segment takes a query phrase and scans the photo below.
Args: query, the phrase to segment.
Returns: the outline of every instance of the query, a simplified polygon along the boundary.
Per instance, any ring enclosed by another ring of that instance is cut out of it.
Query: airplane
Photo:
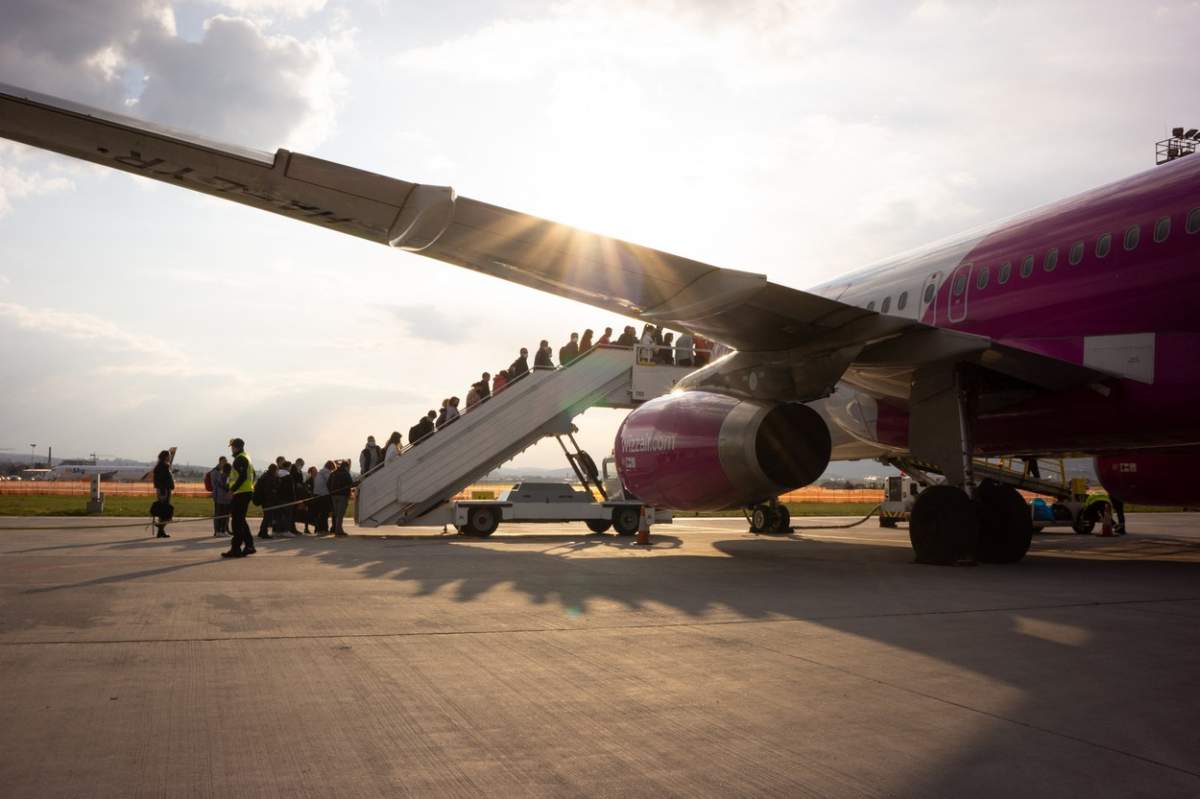
[[[0,136],[229,200],[439,260],[648,322],[690,331],[734,350],[686,376],[673,392],[634,408],[619,427],[614,448],[618,473],[627,490],[650,504],[680,510],[754,507],[781,518],[774,497],[815,481],[831,460],[873,457],[943,475],[943,480],[922,492],[911,513],[910,539],[918,562],[1014,562],[1023,559],[1032,539],[1028,508],[1013,486],[975,479],[972,457],[1094,455],[1105,488],[1128,502],[1200,504],[1200,483],[1185,477],[1200,455],[1200,358],[1200,316],[1191,309],[1200,283],[1200,158],[1183,159],[906,254],[805,291],[770,282],[764,274],[721,268],[459,196],[452,188],[407,182],[282,149],[272,154],[229,145],[25,90],[0,85]]]
[[[59,464],[51,469],[45,479],[52,481],[83,481],[90,480],[94,475],[99,475],[101,480],[123,482],[140,482],[152,478],[152,466],[110,466],[94,464]]]

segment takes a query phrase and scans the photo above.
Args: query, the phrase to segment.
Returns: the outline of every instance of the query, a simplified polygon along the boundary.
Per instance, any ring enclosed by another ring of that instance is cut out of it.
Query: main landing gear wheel
[[[637,507],[623,506],[614,508],[612,518],[612,526],[615,532],[621,536],[632,536],[637,532],[640,519],[640,512]]]
[[[1023,558],[1030,546],[1033,530],[1029,507],[1015,488],[986,479],[978,488],[976,496],[979,518],[979,539],[976,551],[977,560],[986,563],[1015,563]]]
[[[490,536],[498,527],[500,520],[500,513],[498,508],[488,507],[476,507],[469,510],[465,534],[472,536],[485,537]]]
[[[879,526],[882,528],[897,528],[897,521],[893,518],[880,516],[879,521]]]
[[[935,485],[926,489],[918,496],[911,513],[909,525],[910,539],[917,563],[936,564],[951,564],[973,558],[979,538],[979,517],[975,504],[962,489],[947,485]]]
[[[771,506],[767,505],[759,505],[754,507],[750,515],[750,533],[781,534],[790,532],[790,513],[786,507],[782,505]]]
[[[586,525],[593,533],[601,534],[604,533],[612,526],[611,520],[595,519],[584,520]]]

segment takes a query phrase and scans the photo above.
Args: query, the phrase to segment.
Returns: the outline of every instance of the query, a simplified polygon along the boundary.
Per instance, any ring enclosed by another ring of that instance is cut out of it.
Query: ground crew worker
[[[232,438],[229,443],[232,455],[232,471],[229,488],[231,499],[232,532],[233,538],[230,551],[222,552],[222,557],[235,558],[256,553],[250,529],[246,519],[247,512],[253,493],[255,478],[254,468],[248,454],[244,449],[244,441],[239,438]]]

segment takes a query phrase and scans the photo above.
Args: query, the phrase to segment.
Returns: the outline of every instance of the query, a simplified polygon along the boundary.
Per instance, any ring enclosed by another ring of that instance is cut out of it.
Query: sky
[[[1200,126],[1195,42],[1200,40],[1200,2],[937,2],[607,0],[603,2],[504,0],[427,3],[376,0],[6,0],[0,15],[0,81],[268,151],[283,147],[408,180],[454,186],[458,193],[803,288],[924,243],[1153,167],[1153,144],[1176,125]],[[407,430],[423,412],[547,337],[557,349],[572,331],[625,323],[604,312],[424,258],[0,140],[0,449],[139,457],[176,445],[182,462],[211,463],[231,436],[242,436],[258,461],[280,454],[314,460],[357,455],[366,436]],[[609,451],[621,411],[591,410],[577,420],[581,442],[598,459]],[[514,467],[563,467],[553,440],[519,455]]]

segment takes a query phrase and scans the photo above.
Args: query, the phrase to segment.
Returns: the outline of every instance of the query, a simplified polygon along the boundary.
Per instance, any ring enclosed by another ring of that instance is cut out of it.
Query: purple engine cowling
[[[618,430],[615,446],[616,468],[627,493],[655,506],[681,510],[718,510],[755,504],[814,482],[829,465],[832,438],[824,421],[814,410],[800,403],[770,403],[747,400],[701,391],[686,391],[657,398],[631,411]]]

